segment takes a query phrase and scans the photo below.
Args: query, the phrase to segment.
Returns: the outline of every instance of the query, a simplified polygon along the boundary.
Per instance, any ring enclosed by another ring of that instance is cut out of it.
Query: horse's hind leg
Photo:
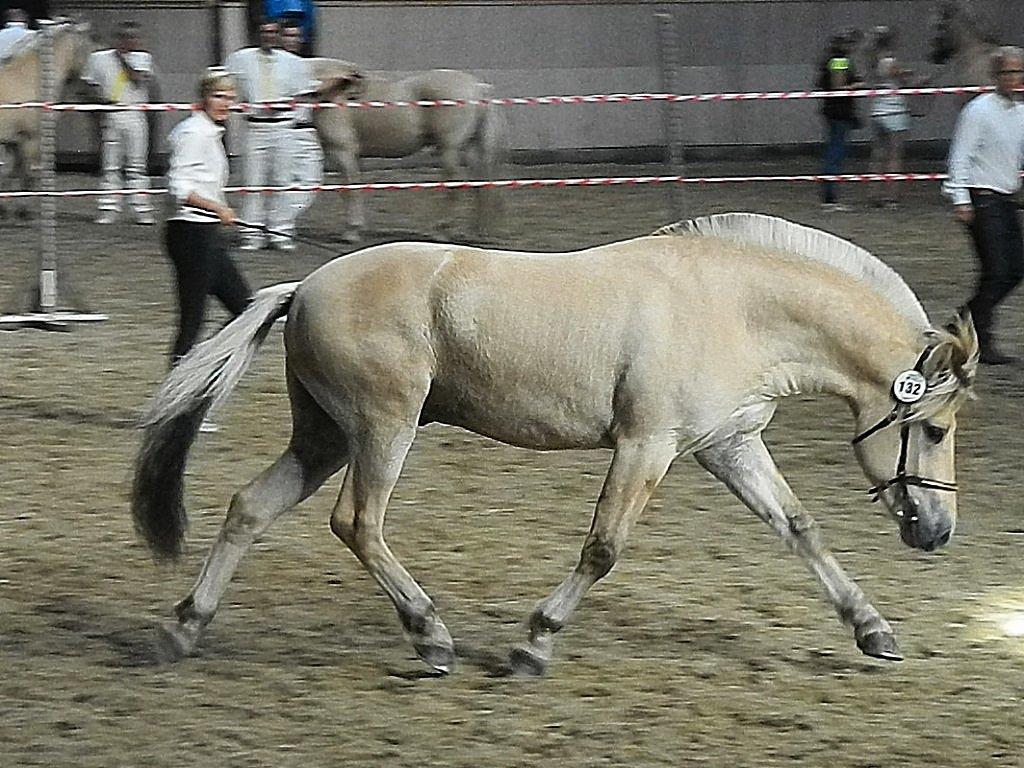
[[[454,223],[460,197],[459,190],[449,188],[444,190],[435,220],[437,232],[443,235],[450,237],[454,230]],[[461,161],[459,146],[444,146],[439,148],[442,173],[442,181],[447,182],[465,180],[465,167]]]
[[[528,621],[528,642],[512,651],[511,661],[514,672],[527,674],[543,674],[550,660],[554,634],[562,628],[589,589],[610,571],[624,548],[631,526],[639,516],[677,454],[675,439],[672,435],[660,435],[655,438],[624,440],[617,445],[595,512],[591,528],[584,545],[576,568],[551,594],[536,606]]]
[[[253,542],[263,534],[279,516],[314,492],[347,461],[345,439],[334,421],[319,407],[301,384],[289,374],[289,392],[292,404],[293,432],[289,446],[273,464],[235,495],[231,502],[226,520],[189,595],[176,605],[177,622],[165,626],[164,653],[171,658],[187,655],[192,652],[204,628],[212,619],[220,601],[239,563]]]
[[[865,596],[861,589],[845,572],[825,545],[815,522],[805,511],[779,471],[760,436],[748,436],[704,449],[696,454],[698,461],[728,487],[745,504],[776,531],[790,549],[800,555],[819,580],[843,623],[853,626],[858,646],[865,654],[889,660],[897,660],[901,658],[891,627]]]
[[[407,635],[421,659],[440,672],[451,672],[455,658],[452,638],[436,612],[432,601],[396,558],[382,537],[386,507],[416,432],[416,422],[414,418],[410,423],[396,424],[389,428],[378,424],[369,432],[363,432],[358,446],[353,445],[351,464],[331,520],[332,531],[347,545],[392,601]]]

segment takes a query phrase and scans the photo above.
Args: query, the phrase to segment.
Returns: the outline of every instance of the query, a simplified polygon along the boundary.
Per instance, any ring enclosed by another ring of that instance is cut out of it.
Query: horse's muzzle
[[[940,526],[924,524],[921,519],[911,522],[901,523],[900,528],[901,539],[907,546],[927,552],[931,552],[947,544],[951,539],[953,532],[953,526],[944,523]]]

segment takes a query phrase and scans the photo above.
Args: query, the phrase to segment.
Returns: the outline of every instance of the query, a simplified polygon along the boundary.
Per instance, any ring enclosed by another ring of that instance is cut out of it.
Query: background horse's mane
[[[895,271],[868,251],[838,236],[776,217],[752,213],[725,213],[682,221],[659,228],[652,235],[679,235],[688,234],[719,238],[737,243],[753,245],[804,257],[822,263],[850,275],[873,288],[890,302],[896,312],[922,332],[930,330],[931,324],[918,298]]]

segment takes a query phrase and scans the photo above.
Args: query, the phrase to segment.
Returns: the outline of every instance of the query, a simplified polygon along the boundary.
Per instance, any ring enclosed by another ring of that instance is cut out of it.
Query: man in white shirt
[[[10,8],[5,15],[5,23],[0,32],[0,62],[16,54],[35,37],[37,31],[29,29],[29,16],[22,8]]]
[[[309,103],[296,104],[295,119],[291,124],[288,136],[291,143],[291,183],[303,186],[319,186],[323,179],[323,154],[313,122],[313,106]],[[303,43],[301,26],[298,21],[289,20],[282,23],[281,30],[282,47],[290,53],[300,56]],[[290,194],[292,201],[289,212],[291,226],[294,227],[298,217],[313,204],[315,192],[296,192]],[[311,73],[308,73],[311,100],[318,98]]]
[[[1021,188],[1020,172],[1024,161],[1024,108],[1018,91],[1024,83],[1024,50],[1006,45],[995,52],[992,61],[992,73],[996,86],[995,92],[978,96],[963,108],[954,131],[948,162],[950,174],[943,189],[953,202],[956,217],[968,227],[980,266],[979,280],[975,294],[968,302],[978,334],[982,363],[996,365],[1007,364],[1015,360],[997,350],[993,330],[994,309],[1024,278],[1024,244],[1014,196]]]
[[[245,48],[230,54],[224,65],[237,79],[239,99],[252,105],[246,112],[245,186],[289,186],[292,182],[290,142],[288,136],[295,114],[291,104],[268,105],[267,102],[281,102],[309,89],[308,64],[302,59],[279,48],[279,27],[276,21],[264,21],[260,26],[260,46]],[[279,234],[271,236],[270,246],[282,250],[293,250],[291,233],[295,230],[289,195],[280,193],[246,195],[243,206],[243,219],[250,223],[260,224]],[[242,245],[243,250],[257,250],[264,246],[263,236],[254,230],[248,230]]]
[[[90,53],[82,79],[92,85],[103,103],[125,106],[148,103],[155,76],[152,55],[141,49],[137,24],[127,20],[119,26],[115,48]],[[137,110],[105,112],[102,123],[102,145],[101,150],[104,190],[120,189],[122,169],[128,188],[145,190],[150,186],[146,172],[149,132],[145,113]],[[146,225],[154,224],[152,205],[148,195],[138,194],[130,196],[135,223]],[[111,195],[100,198],[98,224],[112,224],[117,221],[121,207],[121,196]]]

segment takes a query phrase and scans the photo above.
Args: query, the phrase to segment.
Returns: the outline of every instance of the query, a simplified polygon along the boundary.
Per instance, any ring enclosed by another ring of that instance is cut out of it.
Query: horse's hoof
[[[866,655],[888,661],[902,661],[903,657],[900,652],[894,637],[891,633],[880,631],[874,631],[858,639],[857,644],[861,651]]]
[[[512,674],[519,676],[539,677],[544,675],[547,669],[548,661],[527,648],[521,646],[512,649],[509,658]]]
[[[158,658],[162,663],[174,663],[192,655],[198,636],[179,623],[168,623],[160,626],[156,649]]]
[[[435,670],[443,674],[449,674],[454,670],[456,659],[454,647],[427,643],[415,643],[414,648],[419,658]]]

